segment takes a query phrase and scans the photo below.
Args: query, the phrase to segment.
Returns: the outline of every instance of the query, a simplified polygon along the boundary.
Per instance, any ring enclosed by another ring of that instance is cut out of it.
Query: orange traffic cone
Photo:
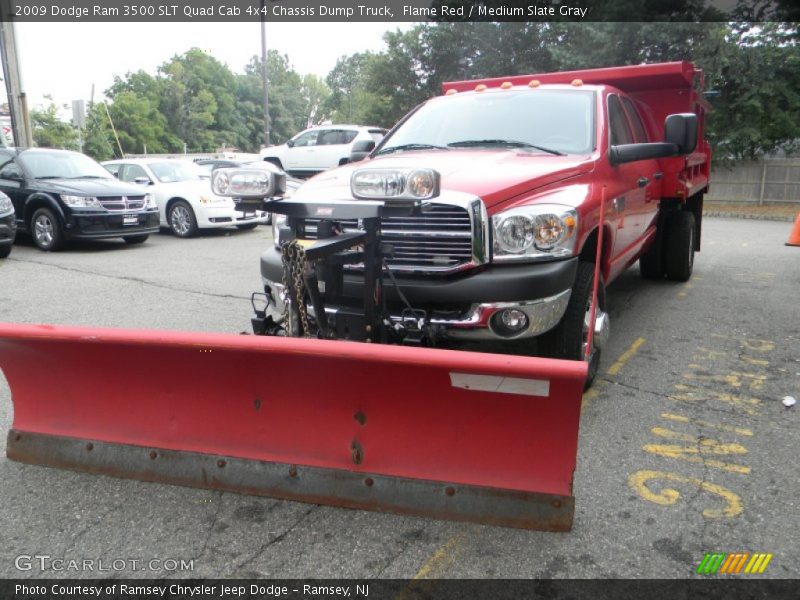
[[[790,246],[800,246],[800,213],[798,213],[797,217],[792,230],[790,234],[789,238],[785,245]]]

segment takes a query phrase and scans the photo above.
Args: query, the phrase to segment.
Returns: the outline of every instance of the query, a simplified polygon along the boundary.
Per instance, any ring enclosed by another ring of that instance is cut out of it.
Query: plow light
[[[215,194],[222,196],[249,197],[267,197],[272,195],[274,184],[273,174],[269,171],[261,169],[222,168],[212,171],[212,188]]]
[[[351,192],[355,198],[375,200],[380,199],[425,200],[438,196],[440,189],[440,176],[438,172],[432,169],[374,169],[368,168],[354,171],[351,178]]]

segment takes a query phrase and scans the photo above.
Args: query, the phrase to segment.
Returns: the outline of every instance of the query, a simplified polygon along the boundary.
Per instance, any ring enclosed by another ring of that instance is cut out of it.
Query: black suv
[[[9,256],[15,237],[16,225],[13,205],[9,197],[0,191],[0,258],[5,258]]]
[[[94,160],[80,153],[69,151],[37,148],[21,150],[0,147],[0,190],[10,197],[14,207],[19,230],[28,232],[39,249],[50,251],[57,250],[67,239],[97,239],[121,237],[129,244],[143,243],[150,234],[159,231],[159,216],[155,198],[138,187],[119,182]]]

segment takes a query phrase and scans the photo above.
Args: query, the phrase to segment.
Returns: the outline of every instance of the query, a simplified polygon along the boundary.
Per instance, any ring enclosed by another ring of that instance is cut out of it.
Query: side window
[[[355,138],[358,134],[358,132],[356,131],[351,130],[347,130],[343,132],[343,139],[342,143],[347,144],[351,143]]]
[[[143,178],[150,179],[142,167],[135,164],[126,164],[121,171],[119,178],[123,181],[128,182],[134,182],[138,178]]]
[[[294,139],[294,147],[302,147],[313,146],[317,144],[318,131],[309,131],[302,134]]]
[[[622,101],[631,123],[633,127],[635,140],[638,143],[646,143],[649,141],[645,129],[638,112],[633,103],[629,98],[623,96]]]
[[[23,179],[22,173],[18,165],[12,160],[0,166],[0,179]]]
[[[341,130],[327,130],[319,133],[318,145],[334,145],[341,144],[345,143],[344,140],[345,131]]]
[[[115,177],[119,178],[121,166],[123,166],[119,164],[112,164],[108,165],[104,165],[104,168]]]
[[[610,136],[610,145],[628,144],[633,142],[633,138],[627,122],[623,108],[618,96],[611,94],[608,98],[608,109]]]

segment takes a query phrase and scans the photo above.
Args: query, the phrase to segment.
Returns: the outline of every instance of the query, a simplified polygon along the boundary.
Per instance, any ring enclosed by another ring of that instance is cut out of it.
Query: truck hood
[[[140,186],[121,182],[116,179],[42,179],[34,180],[31,186],[34,189],[61,194],[70,194],[84,196],[142,196],[149,192],[146,186]]]
[[[302,186],[295,195],[295,199],[319,200],[352,198],[350,191],[350,179],[354,170],[362,168],[434,168],[441,174],[441,189],[468,193],[480,197],[489,208],[516,196],[556,182],[590,172],[594,165],[590,155],[557,156],[514,149],[454,149],[450,150],[412,151],[370,159],[319,174]]]

